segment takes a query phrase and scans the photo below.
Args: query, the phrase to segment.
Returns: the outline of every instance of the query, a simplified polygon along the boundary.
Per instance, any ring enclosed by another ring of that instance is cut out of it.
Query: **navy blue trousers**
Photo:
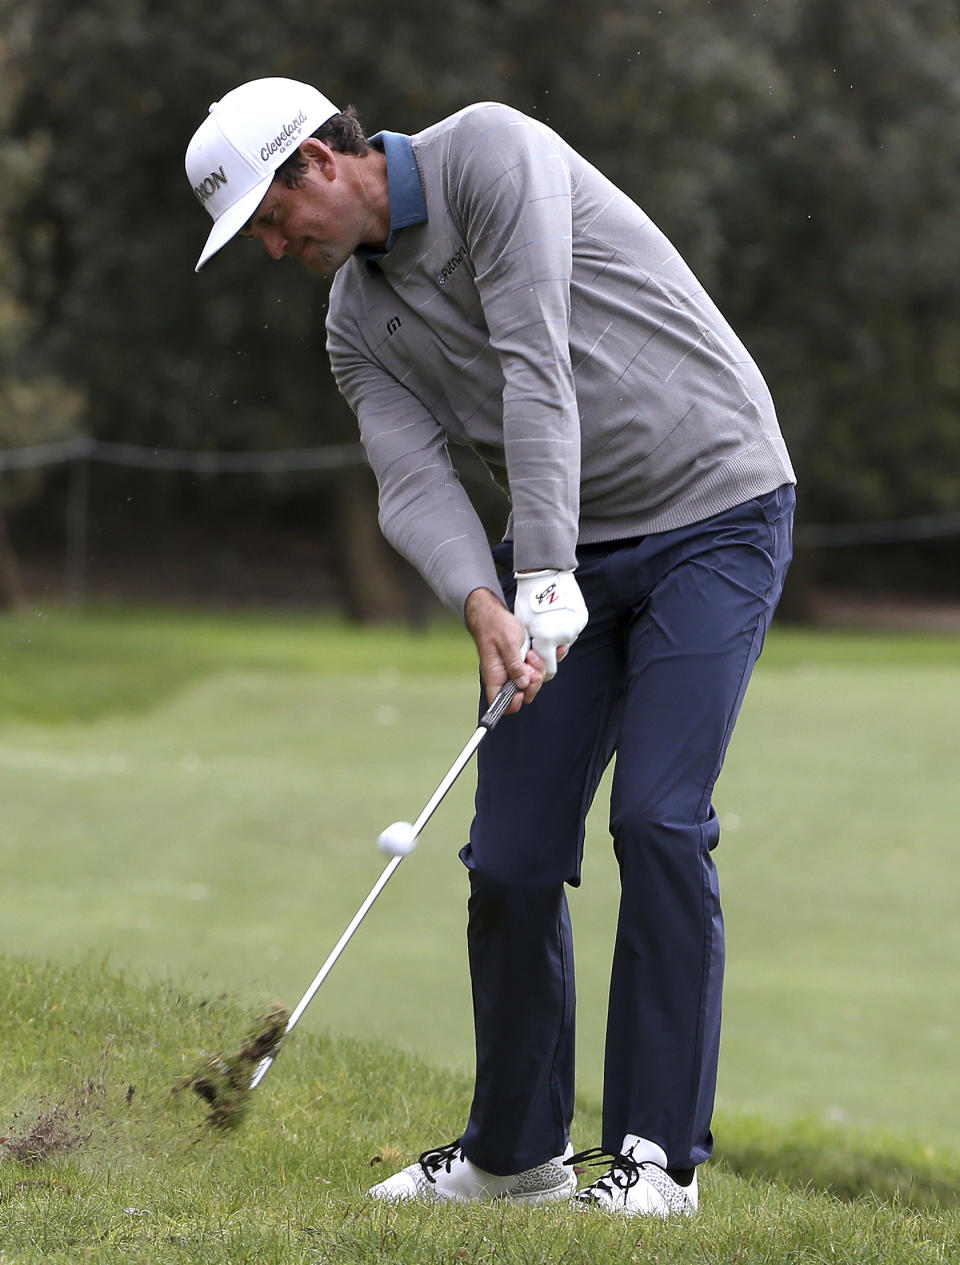
[[[536,700],[492,730],[479,749],[476,811],[462,859],[469,871],[468,943],[476,1038],[476,1084],[462,1148],[475,1164],[498,1175],[522,1171],[562,1152],[568,1140],[574,1105],[575,994],[572,935],[564,885],[579,885],[585,818],[604,770],[615,755],[609,822],[621,879],[621,899],[614,947],[605,1049],[602,1147],[617,1152],[627,1132],[659,1142],[673,1168],[690,1168],[709,1157],[720,1035],[724,932],[713,852],[720,834],[711,796],[749,680],[780,594],[792,550],[793,488],[787,486],[706,521],[674,531],[579,549],[577,575],[590,615],[586,628]],[[508,603],[513,600],[512,555],[508,544],[496,550]]]

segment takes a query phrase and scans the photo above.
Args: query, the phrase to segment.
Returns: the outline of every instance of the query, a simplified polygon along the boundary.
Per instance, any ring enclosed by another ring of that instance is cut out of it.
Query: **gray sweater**
[[[577,543],[610,541],[689,525],[795,479],[768,389],[746,350],[677,252],[641,209],[550,129],[504,105],[485,103],[469,107],[410,138],[426,204],[427,221],[405,227],[376,262],[354,255],[334,278],[327,323],[328,349],[338,386],[358,417],[362,440],[380,487],[380,525],[390,542],[418,568],[442,599],[459,613],[473,588],[499,586],[485,533],[450,463],[446,439],[472,446],[506,488],[512,505],[508,527],[517,569],[575,568]]]

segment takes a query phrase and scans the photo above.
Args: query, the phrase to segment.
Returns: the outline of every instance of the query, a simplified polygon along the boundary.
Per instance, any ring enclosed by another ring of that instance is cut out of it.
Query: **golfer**
[[[365,451],[379,483],[381,529],[465,623],[475,641],[487,701],[511,678],[519,688],[513,711],[480,747],[475,815],[461,856],[469,875],[468,941],[476,1037],[476,1091],[462,1133],[371,1189],[376,1198],[572,1200],[580,1208],[662,1216],[690,1213],[698,1207],[697,1167],[711,1156],[725,942],[713,854],[721,831],[710,799],[743,697],[777,602],[791,553],[794,476],[767,387],[751,357],[671,243],[637,204],[546,126],[500,103],[475,104],[412,136],[384,131],[367,140],[351,108],[342,113],[311,85],[267,78],[242,85],[213,106],[186,151],[189,185],[215,221],[197,268],[238,233],[258,239],[273,259],[294,258],[316,274],[334,274],[327,323],[329,356],[338,386],[356,413]],[[565,887],[579,884],[585,818],[604,769],[615,758],[609,819],[622,887],[608,1003],[601,1146],[574,1155],[570,1135],[574,1104],[574,963]],[[504,540],[492,549],[448,457],[448,441],[472,447],[506,491],[512,509]]]

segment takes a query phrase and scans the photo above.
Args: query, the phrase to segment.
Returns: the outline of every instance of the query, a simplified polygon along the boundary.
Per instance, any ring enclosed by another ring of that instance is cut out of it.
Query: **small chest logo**
[[[388,336],[391,336],[399,330],[402,324],[401,319],[397,316],[393,316],[387,323],[386,328]]]
[[[437,284],[443,287],[451,277],[465,260],[467,256],[466,247],[462,245],[458,250],[444,265],[437,274]]]

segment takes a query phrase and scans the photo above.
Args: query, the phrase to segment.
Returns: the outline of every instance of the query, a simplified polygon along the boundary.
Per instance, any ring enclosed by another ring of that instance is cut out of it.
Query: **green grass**
[[[244,1021],[222,995],[240,996],[244,1008],[296,1001],[384,865],[373,840],[388,821],[415,816],[472,730],[476,706],[472,649],[461,628],[441,624],[425,635],[352,629],[325,619],[98,610],[79,616],[53,611],[0,620],[0,860],[5,884],[0,950],[82,971],[124,972],[129,1002],[113,1002],[117,1040],[92,1035],[116,1066],[145,1038],[143,1007],[176,1036],[157,1038],[153,1085],[178,1072],[177,1051],[220,1039],[233,1049]],[[960,1110],[955,1088],[960,1025],[960,877],[953,838],[960,809],[960,639],[944,636],[774,631],[753,683],[716,797],[725,835],[718,855],[727,907],[729,966],[718,1118],[719,1162],[709,1176],[710,1240],[683,1228],[652,1241],[622,1228],[616,1259],[828,1261],[852,1251],[845,1205],[819,1201],[822,1190],[858,1198],[858,1229],[903,1248],[872,1246],[850,1260],[937,1260],[940,1240],[909,1209],[955,1188]],[[173,1230],[156,1259],[191,1259],[203,1227],[213,1259],[352,1260],[379,1259],[510,1259],[517,1220],[458,1212],[454,1230],[433,1211],[340,1210],[336,1201],[363,1187],[370,1150],[400,1159],[459,1131],[466,1107],[471,1040],[463,926],[466,883],[456,855],[469,823],[472,773],[464,774],[315,1000],[267,1094],[289,1105],[285,1147],[314,1100],[315,1062],[365,1065],[347,1123],[310,1115],[311,1156],[350,1136],[350,1168],[293,1181],[289,1206],[264,1174],[289,1152],[194,1138],[194,1112],[166,1101],[150,1135],[218,1183],[234,1162],[248,1167],[214,1196],[229,1213],[198,1205],[193,1230]],[[601,794],[590,820],[583,888],[571,894],[578,950],[580,1146],[595,1143],[603,1017],[616,890]],[[127,1207],[169,1206],[111,1157],[64,1225],[106,1224],[101,1256],[142,1260],[159,1227],[105,1205],[115,1174]],[[58,1013],[27,1007],[3,1047],[4,1103],[29,1115],[43,1089],[25,1036]],[[92,1079],[86,1021],[62,1023],[52,1077],[62,1098]],[[161,1167],[156,1189],[179,1191],[193,1208],[195,1177]],[[424,1103],[413,1089],[391,1090],[395,1067],[441,1088]],[[50,1212],[59,1188],[25,1185],[16,1196]],[[178,993],[214,1002],[179,1030]],[[541,1249],[569,1225],[540,1218]],[[271,1212],[262,1227],[245,1206],[269,1195]],[[0,1261],[11,1260],[1,1224],[14,1205],[0,1202]],[[579,1230],[569,1261],[592,1242]],[[736,1236],[746,1207],[750,1226],[741,1246]],[[36,1241],[58,1233],[59,1212]],[[55,1159],[69,1171],[81,1150]],[[327,1211],[317,1220],[305,1188]]]
[[[365,674],[386,670],[404,673],[430,671],[445,676],[470,671],[474,660],[461,628],[444,621],[415,636],[404,631],[347,626],[333,619],[293,614],[280,619],[254,611],[227,616],[162,609],[99,607],[84,613],[36,610],[16,616],[0,616],[0,720],[87,721],[111,714],[139,714],[196,681],[233,669],[272,673],[296,670],[337,674]]]
[[[171,983],[143,985],[92,960],[64,969],[21,957],[0,958],[0,1229],[0,1261],[110,1264],[124,1262],[347,1265],[502,1262],[518,1265],[617,1261],[660,1262],[904,1265],[953,1260],[960,1237],[960,1158],[895,1149],[820,1126],[780,1131],[742,1120],[739,1143],[723,1148],[704,1172],[702,1213],[684,1223],[643,1223],[559,1208],[379,1206],[363,1198],[365,1188],[421,1149],[425,1134],[438,1141],[469,1098],[469,1081],[382,1044],[296,1032],[238,1128],[221,1133],[207,1128],[200,1099],[171,1089],[205,1052],[231,1046],[251,1019],[250,1006],[229,997],[183,993]],[[598,1123],[589,1105],[578,1113],[577,1129],[593,1134]],[[23,1142],[43,1138],[30,1155]]]

